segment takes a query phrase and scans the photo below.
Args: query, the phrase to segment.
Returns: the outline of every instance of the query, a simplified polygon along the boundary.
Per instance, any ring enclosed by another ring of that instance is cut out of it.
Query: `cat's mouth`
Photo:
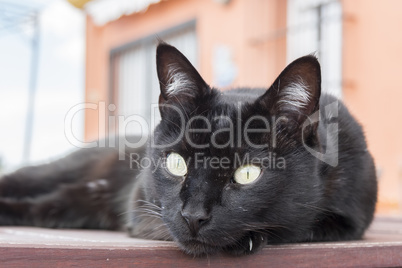
[[[199,256],[212,255],[218,252],[223,251],[231,255],[238,255],[249,254],[258,250],[266,244],[267,239],[263,234],[250,232],[240,238],[230,237],[222,237],[222,239],[214,239],[210,241],[206,239],[198,238],[181,241],[176,241],[179,245],[182,250],[187,254],[199,257]]]
[[[211,254],[215,254],[223,249],[233,246],[238,244],[240,242],[234,237],[223,237],[220,239],[213,239],[209,240],[204,238],[193,238],[186,240],[182,240],[176,241],[180,247],[185,253],[196,256],[203,256]]]

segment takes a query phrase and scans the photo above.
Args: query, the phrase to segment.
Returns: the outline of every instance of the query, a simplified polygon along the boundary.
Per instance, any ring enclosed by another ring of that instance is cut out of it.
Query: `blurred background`
[[[120,126],[116,116],[138,114],[149,121],[153,114],[149,104],[157,102],[159,91],[155,68],[155,49],[158,37],[178,47],[197,68],[209,85],[225,89],[240,86],[268,87],[286,65],[297,57],[312,53],[317,55],[322,65],[323,90],[341,98],[364,127],[370,149],[376,161],[380,189],[377,213],[387,215],[402,215],[402,111],[400,101],[402,97],[402,1],[394,0],[133,0],[0,0],[0,172],[8,172],[23,165],[49,161],[73,150],[78,143],[113,135]],[[124,126],[132,134],[140,129],[136,121]]]

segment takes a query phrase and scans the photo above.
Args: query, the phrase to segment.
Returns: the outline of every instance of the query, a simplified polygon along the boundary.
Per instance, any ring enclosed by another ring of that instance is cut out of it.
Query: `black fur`
[[[159,101],[162,120],[155,130],[145,154],[144,148],[138,148],[127,152],[152,160],[152,165],[142,169],[134,160],[118,161],[118,152],[113,149],[83,149],[59,161],[43,166],[25,168],[0,179],[0,225],[31,225],[51,227],[120,229],[127,223],[130,235],[143,238],[173,240],[188,254],[201,255],[224,251],[237,255],[254,253],[267,244],[360,239],[372,220],[376,201],[377,187],[374,164],[367,147],[362,129],[339,100],[321,93],[320,65],[314,56],[307,56],[294,61],[283,71],[269,89],[238,89],[222,92],[208,86],[187,59],[172,46],[161,43],[157,51],[157,62],[161,93]],[[240,185],[233,180],[235,170],[251,159],[261,161],[271,155],[271,166],[265,166],[262,162],[252,163],[263,167],[260,177],[250,184]],[[188,173],[182,177],[171,175],[163,164],[166,157],[173,152],[178,153],[187,161]],[[336,163],[320,160],[307,150],[306,146],[319,153],[332,152]],[[212,160],[228,158],[229,164],[224,167],[212,167]],[[336,136],[340,144],[332,151],[329,145]],[[326,108],[335,104],[336,116],[329,114]],[[246,128],[254,130],[245,134],[236,130]],[[273,159],[282,160],[281,166],[272,163]],[[339,131],[329,131],[335,122]],[[201,157],[202,165],[195,160]],[[257,120],[247,121],[256,116]]]

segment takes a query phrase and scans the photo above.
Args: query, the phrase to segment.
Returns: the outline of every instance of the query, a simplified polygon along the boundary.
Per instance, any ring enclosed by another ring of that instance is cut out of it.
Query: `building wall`
[[[402,111],[400,101],[402,94],[402,37],[401,33],[402,19],[401,13],[402,9],[402,1],[396,0],[343,0],[344,16],[344,69],[343,73],[344,79],[344,99],[351,111],[364,126],[370,150],[373,154],[378,169],[380,186],[378,211],[386,213],[401,213],[402,181]]]
[[[102,27],[96,27],[88,16],[87,21],[86,101],[93,103],[107,101],[109,86],[109,52],[114,48],[189,21],[195,18],[199,45],[199,71],[208,83],[213,84],[213,54],[216,46],[224,45],[230,48],[238,71],[238,75],[232,86],[259,86],[268,87],[285,66],[286,60],[286,0],[233,0],[227,5],[222,5],[210,0],[169,0],[150,6],[146,12],[123,17]],[[402,78],[400,63],[402,59],[402,38],[400,34],[402,2],[398,0],[343,0],[343,98],[350,110],[364,126],[370,150],[373,154],[378,168],[380,189],[378,211],[382,213],[401,213],[402,179],[402,142],[399,138],[402,134],[401,122],[402,114],[400,102]],[[85,139],[91,140],[101,137],[105,134],[98,135],[99,123],[99,110],[87,110],[86,111]],[[100,114],[106,116],[105,112],[101,110]]]

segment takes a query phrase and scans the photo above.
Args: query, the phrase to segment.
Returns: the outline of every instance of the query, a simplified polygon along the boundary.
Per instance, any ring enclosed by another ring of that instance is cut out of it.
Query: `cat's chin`
[[[178,241],[178,243],[181,249],[187,254],[192,255],[197,257],[201,257],[207,255],[212,255],[217,253],[222,250],[221,246],[212,245],[196,240],[189,240],[187,241]]]

